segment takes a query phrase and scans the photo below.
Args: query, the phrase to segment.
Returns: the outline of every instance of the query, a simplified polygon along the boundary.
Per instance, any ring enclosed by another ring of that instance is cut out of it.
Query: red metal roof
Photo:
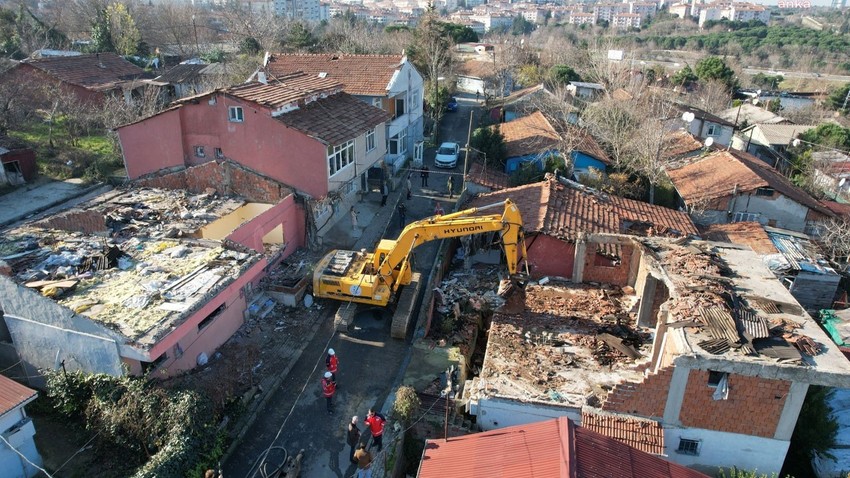
[[[618,441],[582,427],[576,427],[567,417],[499,429],[446,440],[427,440],[417,478],[476,478],[509,477],[589,478],[709,478],[706,475],[633,448]]]
[[[570,458],[570,437],[575,427],[566,417],[534,423],[510,427],[444,440],[427,440],[418,475],[419,478],[476,477],[555,477],[570,478],[575,477],[574,463]]]
[[[37,396],[37,392],[4,376],[0,375],[0,416],[4,415],[17,407],[26,403],[33,399]]]

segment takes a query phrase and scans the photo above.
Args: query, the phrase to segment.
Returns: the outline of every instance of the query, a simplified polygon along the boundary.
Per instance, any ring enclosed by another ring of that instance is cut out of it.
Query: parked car
[[[456,98],[455,97],[451,97],[446,106],[446,110],[450,112],[456,112],[458,108],[458,103]]]
[[[435,159],[435,166],[442,168],[453,168],[456,166],[460,149],[458,143],[446,142],[441,144],[437,151]]]

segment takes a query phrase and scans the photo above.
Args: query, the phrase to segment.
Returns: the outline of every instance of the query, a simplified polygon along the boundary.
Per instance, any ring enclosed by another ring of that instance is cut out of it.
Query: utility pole
[[[468,165],[469,150],[470,148],[471,134],[472,126],[474,111],[474,109],[470,111],[470,115],[467,139],[463,171],[463,184],[461,194],[461,196],[466,188]]]
[[[848,88],[848,92],[843,103],[842,110],[846,110],[848,102],[849,99],[850,101],[850,88]]]

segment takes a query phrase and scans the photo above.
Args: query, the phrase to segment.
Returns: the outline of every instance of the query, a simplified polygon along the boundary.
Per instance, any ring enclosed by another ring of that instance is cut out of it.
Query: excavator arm
[[[410,253],[421,244],[436,240],[490,232],[499,232],[507,260],[509,273],[513,276],[518,272],[520,262],[526,255],[521,216],[516,205],[509,199],[498,203],[439,216],[434,216],[408,224],[396,240],[382,239],[374,252],[333,251],[320,261],[314,274],[313,287],[315,296],[385,306],[399,286],[409,284],[411,280]],[[477,214],[502,207],[501,214],[477,215]]]

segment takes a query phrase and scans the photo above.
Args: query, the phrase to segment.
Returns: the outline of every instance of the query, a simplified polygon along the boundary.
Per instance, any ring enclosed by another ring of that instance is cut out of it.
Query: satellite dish
[[[760,96],[762,92],[763,91],[759,89],[759,90],[756,91],[757,96]]]
[[[682,120],[686,122],[692,122],[695,118],[695,117],[694,113],[690,112],[684,112],[682,115]]]
[[[798,147],[801,143],[800,139],[795,139],[792,141],[792,145],[795,147]]]
[[[714,143],[714,138],[710,137],[704,141],[704,144],[706,148],[707,148],[711,147]]]
[[[838,184],[839,187],[841,187],[846,183],[846,179],[848,178],[841,178]]]

